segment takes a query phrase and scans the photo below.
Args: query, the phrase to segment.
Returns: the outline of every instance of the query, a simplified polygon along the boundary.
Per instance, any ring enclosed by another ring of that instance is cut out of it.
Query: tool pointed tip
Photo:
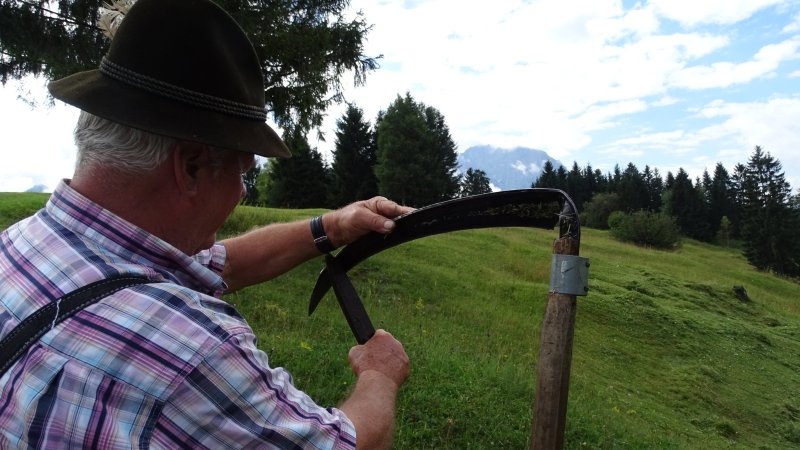
[[[308,311],[308,316],[311,316],[319,303],[319,299],[316,298],[312,296],[312,297],[309,304]]]
[[[311,316],[331,286],[326,269],[322,269],[312,292],[309,303],[308,315]]]

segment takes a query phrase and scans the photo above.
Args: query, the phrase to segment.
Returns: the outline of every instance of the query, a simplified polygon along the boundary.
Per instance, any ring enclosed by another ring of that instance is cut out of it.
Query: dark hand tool
[[[337,255],[326,257],[326,267],[321,271],[311,296],[309,307],[310,316],[326,293],[332,286],[350,327],[360,344],[364,342],[375,333],[361,300],[347,277],[346,272],[365,259],[379,252],[400,244],[423,237],[459,230],[499,227],[531,227],[551,229],[559,223],[561,237],[568,237],[580,241],[580,227],[576,209],[571,199],[562,190],[535,188],[491,193],[456,199],[421,208],[395,219],[395,229],[389,234],[370,233],[343,248]]]

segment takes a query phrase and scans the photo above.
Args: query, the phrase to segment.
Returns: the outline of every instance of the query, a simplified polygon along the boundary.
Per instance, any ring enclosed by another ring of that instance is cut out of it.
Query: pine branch
[[[48,20],[55,21],[63,23],[91,28],[99,31],[103,31],[95,25],[83,22],[79,22],[70,17],[46,8],[40,4],[37,4],[23,0],[20,0],[20,2],[29,6],[37,10],[47,13],[51,15],[42,15],[42,17]]]

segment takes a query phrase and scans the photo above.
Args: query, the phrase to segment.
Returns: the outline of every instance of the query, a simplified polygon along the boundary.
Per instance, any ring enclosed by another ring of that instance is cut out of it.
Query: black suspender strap
[[[98,281],[87,285],[67,294],[59,299],[40,308],[20,322],[0,343],[0,378],[23,355],[27,353],[28,349],[47,332],[82,309],[89,306],[114,293],[132,286],[152,282],[147,277],[134,275],[120,275]]]

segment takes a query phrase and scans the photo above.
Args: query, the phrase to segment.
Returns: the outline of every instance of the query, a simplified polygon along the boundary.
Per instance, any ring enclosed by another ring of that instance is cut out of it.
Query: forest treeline
[[[624,170],[617,165],[612,172],[605,174],[589,165],[582,168],[576,163],[568,170],[562,166],[555,170],[548,162],[532,187],[551,187],[565,190],[576,203],[586,226],[614,231],[614,225],[627,225],[640,228],[627,232],[642,233],[642,228],[650,227],[648,233],[670,232],[663,222],[671,222],[680,234],[697,240],[728,245],[733,241],[740,242],[746,257],[758,269],[794,276],[800,275],[800,241],[795,232],[800,224],[800,194],[794,195],[782,169],[781,163],[757,145],[746,163],[736,163],[730,172],[722,163],[717,163],[712,174],[707,171],[693,180],[682,167],[676,174],[669,172],[663,178],[658,169],[645,166],[642,171],[630,162]],[[624,213],[626,217],[614,216],[616,210]]]
[[[669,248],[677,243],[680,235],[701,241],[741,246],[748,260],[759,269],[792,276],[800,276],[800,240],[793,231],[800,225],[800,194],[794,195],[778,160],[756,145],[747,163],[736,163],[730,170],[721,163],[693,180],[684,169],[662,175],[658,168],[645,167],[640,169],[632,163],[605,173],[589,164],[581,168],[575,161],[570,169],[546,162],[539,177],[531,182],[531,187],[559,188],[567,192],[576,204],[585,226],[611,230],[614,236],[644,245]],[[246,174],[247,204],[292,208],[339,207],[351,202],[381,194],[407,205],[419,207],[457,197],[491,192],[490,180],[482,169],[470,168],[459,174],[457,163],[457,150],[444,118],[438,110],[415,100],[408,92],[393,101],[386,110],[380,112],[373,126],[356,105],[350,105],[337,123],[331,164],[326,164],[322,156],[298,130],[283,135],[293,154],[293,158],[272,160]]]

